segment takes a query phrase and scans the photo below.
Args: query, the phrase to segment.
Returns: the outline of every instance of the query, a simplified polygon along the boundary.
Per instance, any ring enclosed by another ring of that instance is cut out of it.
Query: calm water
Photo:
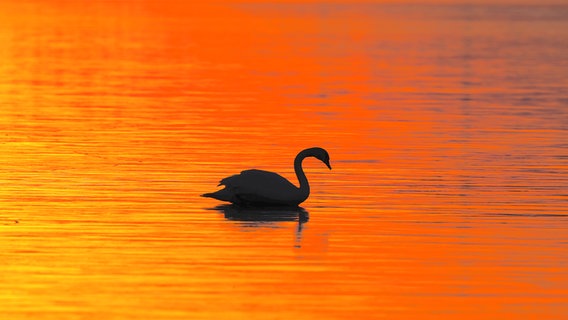
[[[173,0],[166,3],[103,1],[87,3],[7,0],[0,5],[0,310],[2,319],[517,319],[567,319],[568,307],[568,6],[241,5],[185,6]],[[215,190],[218,180],[248,167],[275,171],[296,182],[291,162],[298,151],[311,146],[323,146],[331,153],[332,172],[315,159],[304,162],[313,193],[302,206],[306,212],[254,213],[243,210],[214,208],[221,203],[197,195]]]

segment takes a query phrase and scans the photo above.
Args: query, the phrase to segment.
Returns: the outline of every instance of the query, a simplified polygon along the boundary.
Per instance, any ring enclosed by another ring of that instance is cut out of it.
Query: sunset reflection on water
[[[6,319],[345,319],[357,318],[434,319],[561,319],[568,315],[567,156],[568,49],[564,44],[568,31],[566,6],[277,4],[246,4],[186,5],[174,0],[157,5],[151,1],[8,1],[0,4],[0,240],[0,310]],[[214,190],[220,179],[250,167],[277,172],[296,183],[292,163],[297,151],[314,146],[326,147],[331,156],[332,172],[312,158],[303,162],[313,192],[300,211],[269,214],[225,205],[198,195]]]

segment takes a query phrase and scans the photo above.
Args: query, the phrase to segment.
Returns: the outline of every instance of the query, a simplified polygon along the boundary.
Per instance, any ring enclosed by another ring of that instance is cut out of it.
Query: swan
[[[324,163],[331,171],[330,158],[328,153],[324,148],[315,147],[301,150],[295,158],[294,163],[294,167],[300,186],[299,188],[277,173],[254,169],[242,171],[241,173],[222,179],[219,184],[225,186],[224,188],[215,192],[202,194],[201,197],[208,197],[223,201],[230,202],[234,204],[248,206],[297,206],[308,198],[310,192],[310,188],[305,174],[302,168],[302,161],[308,157],[314,157]]]

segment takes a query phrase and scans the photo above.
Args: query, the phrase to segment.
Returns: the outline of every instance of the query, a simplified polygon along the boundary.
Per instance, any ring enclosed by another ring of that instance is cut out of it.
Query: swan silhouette
[[[300,186],[299,188],[277,173],[254,169],[242,171],[241,173],[225,178],[220,181],[219,186],[223,185],[225,188],[215,192],[202,194],[203,197],[208,197],[244,206],[297,206],[308,198],[310,191],[309,183],[302,169],[302,161],[307,157],[314,157],[323,162],[331,171],[330,158],[328,153],[324,148],[314,147],[300,151],[295,158],[294,163],[294,167]]]

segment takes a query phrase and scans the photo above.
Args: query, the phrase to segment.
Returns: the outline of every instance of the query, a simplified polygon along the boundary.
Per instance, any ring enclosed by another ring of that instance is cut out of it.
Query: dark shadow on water
[[[236,221],[243,221],[266,222],[266,223],[273,222],[297,221],[300,223],[306,223],[309,219],[309,214],[303,207],[263,207],[259,208],[249,207],[243,207],[230,204],[232,205],[222,205],[212,208],[222,213],[226,219]]]
[[[248,227],[278,227],[280,222],[297,222],[297,227],[295,231],[295,242],[294,247],[301,248],[303,226],[309,219],[309,215],[308,211],[301,207],[264,207],[260,208],[244,207],[232,204],[230,205],[222,205],[212,208],[212,209],[224,214],[225,219],[232,221],[246,223]]]

